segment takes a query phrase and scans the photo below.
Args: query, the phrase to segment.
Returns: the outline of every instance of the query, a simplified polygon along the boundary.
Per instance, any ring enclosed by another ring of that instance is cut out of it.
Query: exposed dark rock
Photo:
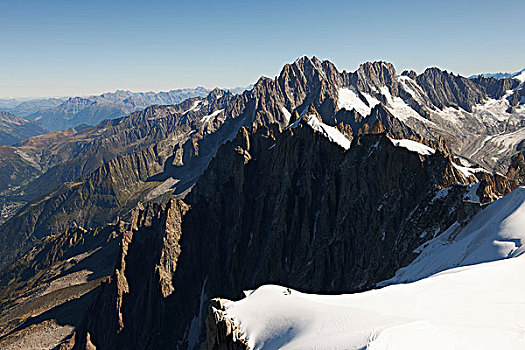
[[[437,68],[428,68],[421,75],[417,76],[416,81],[426,93],[428,97],[434,105],[441,109],[445,107],[460,107],[467,111],[472,111],[473,106],[487,98],[487,95],[483,88],[468,78],[457,76]]]
[[[514,89],[520,84],[517,80],[509,78],[498,79],[492,78],[486,78],[481,75],[469,80],[473,81],[479,85],[484,87],[485,91],[489,97],[496,99],[503,97],[508,90]]]

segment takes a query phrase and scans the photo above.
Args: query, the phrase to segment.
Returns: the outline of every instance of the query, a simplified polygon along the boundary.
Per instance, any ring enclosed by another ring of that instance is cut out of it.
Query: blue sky
[[[118,89],[128,89],[136,91],[161,90],[193,86],[222,87],[245,86],[256,81],[261,75],[276,76],[283,65],[304,54],[330,60],[340,69],[355,70],[361,62],[380,59],[393,62],[398,71],[410,68],[420,72],[430,65],[467,75],[479,72],[516,71],[525,67],[525,46],[523,42],[523,20],[525,5],[524,0],[464,1],[383,1],[379,0],[357,1],[291,1],[281,0],[249,1],[97,1],[54,1],[0,0],[0,97],[10,97],[83,95]]]

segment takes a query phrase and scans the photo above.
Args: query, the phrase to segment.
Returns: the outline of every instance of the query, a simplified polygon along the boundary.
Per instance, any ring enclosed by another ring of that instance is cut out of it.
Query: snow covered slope
[[[525,282],[522,276],[525,269],[525,261],[523,257],[454,269],[438,275],[409,284],[396,285],[358,294],[329,296],[306,294],[276,286],[261,286],[242,301],[226,303],[226,316],[235,320],[248,339],[249,346],[254,349],[404,349],[525,349]]]
[[[522,243],[525,238],[525,187],[521,187],[510,194],[491,204],[477,215],[461,230],[456,224],[426,245],[418,259],[397,274],[389,283],[419,280],[411,283],[390,285],[384,288],[356,294],[327,296],[307,294],[275,285],[263,286],[252,292],[243,300],[225,303],[225,316],[239,326],[252,349],[519,349],[525,349],[525,281],[522,274],[525,270],[525,257]]]
[[[504,197],[492,203],[473,218],[462,230],[457,223],[453,225],[445,232],[424,245],[418,258],[408,266],[398,271],[393,279],[381,283],[380,285],[392,283],[408,282],[420,279],[453,267],[469,265],[508,258],[522,255],[525,250],[524,244],[525,240],[525,187],[520,187]]]

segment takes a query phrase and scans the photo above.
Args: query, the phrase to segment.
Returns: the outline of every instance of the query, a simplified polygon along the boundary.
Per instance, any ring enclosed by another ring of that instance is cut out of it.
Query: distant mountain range
[[[28,115],[27,118],[38,122],[44,126],[48,131],[62,130],[85,124],[90,125],[94,125],[105,119],[113,119],[129,114],[134,111],[145,108],[152,105],[168,105],[177,104],[188,98],[207,95],[211,90],[200,87],[193,89],[182,89],[156,93],[154,92],[134,92],[122,90],[118,90],[112,93],[105,93],[100,95],[88,97],[71,97],[54,107],[39,110]]]
[[[4,112],[0,111],[0,145],[11,145],[33,136],[40,135],[47,132],[41,125],[33,121],[20,117],[18,117],[8,112]]]
[[[489,78],[501,79],[506,78],[513,78],[517,79],[521,81],[525,81],[525,68],[520,71],[512,73],[505,73],[501,72],[497,73],[482,73],[470,76],[471,79],[481,75],[484,77]]]
[[[53,131],[94,125],[105,119],[113,119],[127,115],[134,111],[142,109],[152,105],[170,105],[177,104],[189,98],[206,96],[211,90],[201,87],[181,89],[164,92],[133,92],[125,90],[120,90],[87,97],[51,98],[20,101],[15,99],[0,99],[0,111],[5,111],[17,116],[39,123],[44,131]],[[240,87],[228,90],[235,94],[239,94],[252,86],[244,88]],[[4,139],[0,144],[11,144],[22,140]]]

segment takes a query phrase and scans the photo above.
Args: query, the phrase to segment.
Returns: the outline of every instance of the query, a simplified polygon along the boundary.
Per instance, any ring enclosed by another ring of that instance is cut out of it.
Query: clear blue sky
[[[83,95],[118,89],[128,89],[136,91],[159,90],[196,86],[223,87],[245,86],[256,81],[261,75],[276,76],[283,65],[304,54],[332,60],[339,69],[354,70],[364,61],[381,59],[393,62],[398,71],[409,68],[419,72],[431,65],[466,75],[479,72],[516,71],[525,67],[525,46],[523,37],[525,0],[468,1],[464,0],[420,1],[309,1],[264,0],[254,1],[148,1],[48,0],[44,1],[0,0],[0,97]]]

